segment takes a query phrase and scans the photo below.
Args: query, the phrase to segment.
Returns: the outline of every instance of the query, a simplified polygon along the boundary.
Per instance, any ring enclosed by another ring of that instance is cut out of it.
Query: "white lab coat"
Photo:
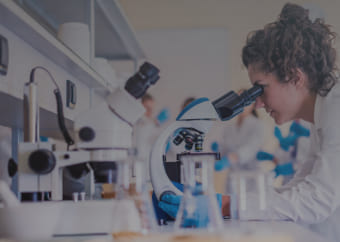
[[[221,152],[222,156],[226,155],[231,152],[236,152],[239,158],[239,163],[241,167],[245,167],[250,168],[256,166],[256,156],[257,152],[261,149],[265,141],[264,124],[261,120],[251,115],[250,115],[245,118],[240,126],[238,126],[235,119],[225,123],[225,127],[223,130],[223,134]]]
[[[301,167],[296,173],[293,179],[284,186],[275,190],[271,190],[268,195],[269,206],[264,219],[282,219],[291,220],[301,224],[308,225],[313,224],[311,227],[316,231],[323,233],[326,237],[331,238],[335,241],[340,241],[340,141],[340,130],[339,126],[340,114],[340,84],[336,84],[326,97],[317,96],[314,113],[314,125],[311,125],[311,148],[306,160]],[[263,219],[263,212],[250,210],[251,217],[257,219]],[[256,196],[256,194],[251,195]]]

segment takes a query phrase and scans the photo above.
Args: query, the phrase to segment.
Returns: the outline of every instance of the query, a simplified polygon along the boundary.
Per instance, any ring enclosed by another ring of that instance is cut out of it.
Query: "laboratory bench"
[[[199,241],[210,241],[243,242],[268,242],[266,241],[275,242],[325,242],[325,239],[318,234],[292,222],[284,221],[241,221],[229,220],[224,222],[224,230],[223,234],[227,237],[224,239],[218,239],[213,236],[207,236],[205,240],[205,236],[200,234],[196,239],[190,235],[188,236],[178,236],[173,239],[168,239],[173,229],[173,224],[161,227],[161,235],[153,237],[131,237],[131,239],[122,239],[122,241],[187,241],[185,242],[195,241],[199,238]],[[50,242],[113,242],[115,241],[111,235],[95,235],[93,236],[80,236],[55,237],[48,241]],[[4,239],[0,239],[0,242],[14,242],[15,240]],[[26,242],[24,241],[15,241],[16,242]]]

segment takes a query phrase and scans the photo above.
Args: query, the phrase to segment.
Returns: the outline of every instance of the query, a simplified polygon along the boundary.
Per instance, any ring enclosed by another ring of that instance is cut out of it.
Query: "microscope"
[[[263,93],[263,86],[259,85],[254,85],[253,87],[245,91],[239,95],[232,91],[231,91],[212,102],[207,98],[200,98],[195,100],[183,109],[176,119],[176,121],[167,127],[157,139],[153,147],[150,159],[150,175],[155,194],[159,201],[163,195],[168,193],[176,195],[184,195],[181,191],[175,187],[168,177],[163,164],[166,160],[165,150],[168,142],[173,142],[171,143],[180,148],[177,150],[182,151],[181,155],[188,155],[202,152],[204,140],[204,136],[209,130],[215,121],[219,119],[223,121],[229,120],[242,112],[244,107],[251,104],[253,102]],[[202,155],[211,155],[215,158],[219,156],[214,153]]]
[[[30,80],[26,85],[26,91],[24,95],[25,142],[19,144],[18,153],[18,191],[22,200],[62,200],[63,196],[62,187],[63,178],[62,174],[65,167],[73,167],[72,171],[75,176],[84,174],[88,170],[93,170],[93,182],[112,182],[116,161],[126,161],[128,152],[132,145],[132,126],[144,113],[144,107],[137,99],[144,95],[149,86],[155,84],[159,78],[159,70],[150,63],[145,62],[140,68],[138,72],[127,80],[124,88],[119,88],[106,97],[106,101],[76,117],[74,121],[74,142],[64,125],[61,97],[58,87],[55,91],[57,103],[59,126],[68,145],[75,145],[75,149],[71,151],[54,151],[51,143],[39,142],[39,107],[36,100],[37,85],[34,81],[34,73],[36,69],[32,69]],[[39,67],[48,72],[52,80],[54,79],[45,68]]]

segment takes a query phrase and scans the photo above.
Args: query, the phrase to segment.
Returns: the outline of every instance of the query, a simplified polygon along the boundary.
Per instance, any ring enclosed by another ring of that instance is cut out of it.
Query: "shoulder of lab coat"
[[[306,224],[314,224],[323,222],[333,214],[340,204],[340,174],[339,176],[340,164],[339,160],[340,154],[340,130],[339,126],[340,114],[339,110],[340,104],[340,87],[337,83],[326,97],[317,97],[314,116],[314,124],[311,129],[311,152],[304,163],[301,170],[286,187],[271,193],[270,200],[271,204],[269,213],[271,218],[284,218],[299,222]]]

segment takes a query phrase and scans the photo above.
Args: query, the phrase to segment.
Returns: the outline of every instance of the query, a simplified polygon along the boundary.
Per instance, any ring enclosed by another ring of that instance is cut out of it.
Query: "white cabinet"
[[[91,65],[82,59],[56,37],[58,27],[65,22],[82,22],[90,25],[91,34],[92,57],[103,57],[113,60],[130,60],[136,63],[145,58],[144,54],[135,37],[134,33],[118,4],[115,0],[0,0],[0,34],[4,34],[9,40],[9,71],[7,76],[0,76],[0,98],[4,105],[0,106],[0,111],[7,113],[8,120],[3,122],[4,118],[0,118],[0,124],[15,127],[22,127],[20,114],[21,110],[22,91],[24,84],[28,79],[30,69],[36,65],[44,65],[54,74],[61,87],[62,94],[65,99],[65,80],[70,78],[76,82],[78,91],[79,105],[73,110],[66,108],[64,103],[65,115],[71,122],[78,112],[86,110],[90,105],[90,99],[100,100],[110,91],[114,88],[113,84],[106,80],[93,69]],[[40,106],[51,113],[56,113],[55,103],[52,98],[44,93],[40,93],[43,99]],[[54,130],[56,129],[51,122],[46,122],[46,129]],[[9,113],[6,103],[16,103],[11,108]],[[41,85],[44,89],[48,82],[41,81]],[[28,54],[35,57],[31,59]]]
[[[102,88],[110,90],[112,84],[107,82],[91,68],[89,64],[84,61],[63,44],[56,37],[57,30],[60,25],[66,22],[81,22],[89,24],[93,49],[92,53],[92,57],[104,57],[113,60],[127,60],[138,61],[145,58],[144,54],[136,39],[133,31],[127,21],[118,4],[115,0],[15,0],[17,1],[0,0],[0,22],[5,26],[40,52],[47,56],[53,61],[71,74],[75,76],[91,87],[98,89]]]

